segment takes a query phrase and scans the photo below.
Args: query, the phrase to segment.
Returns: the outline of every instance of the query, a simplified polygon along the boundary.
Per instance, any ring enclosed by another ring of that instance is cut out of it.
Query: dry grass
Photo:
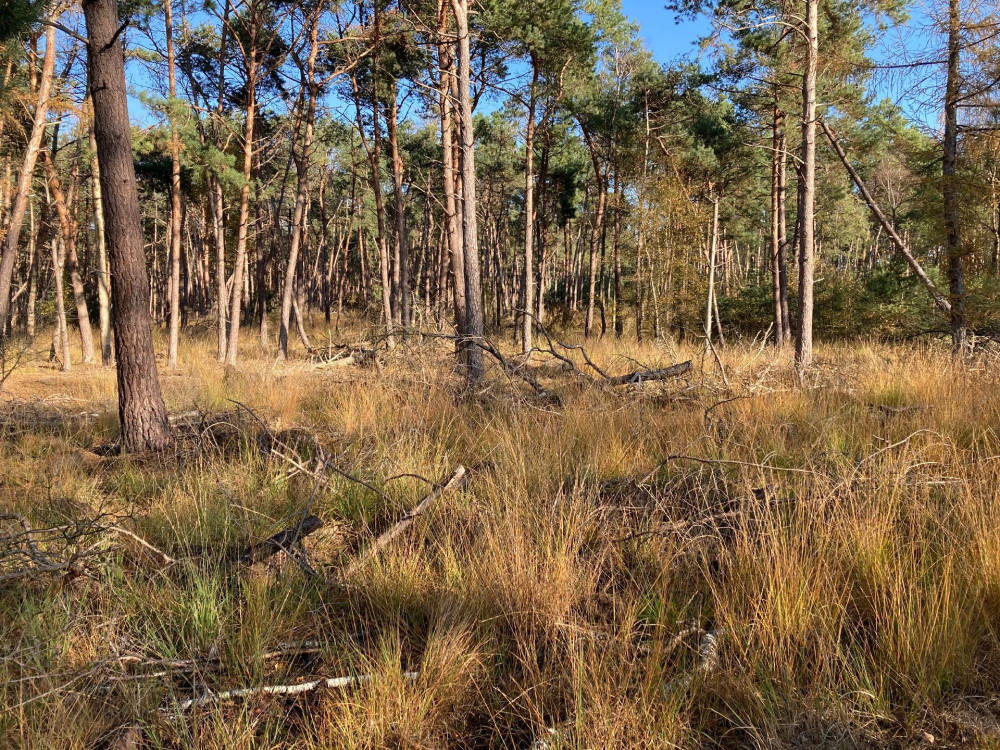
[[[39,527],[102,511],[122,514],[128,527],[182,562],[165,571],[119,539],[74,579],[45,577],[0,584],[0,746],[33,748],[148,747],[152,748],[723,747],[1000,747],[1000,708],[993,697],[1000,675],[1000,405],[996,364],[986,360],[966,369],[936,350],[859,345],[825,348],[806,388],[796,386],[788,360],[749,346],[722,353],[729,384],[696,352],[608,339],[587,347],[596,362],[616,374],[633,368],[630,358],[657,365],[695,356],[691,380],[629,391],[604,391],[541,362],[537,374],[563,398],[561,407],[534,401],[497,371],[473,394],[452,370],[446,342],[410,342],[384,357],[379,367],[324,370],[252,357],[232,371],[215,364],[210,339],[187,341],[180,368],[161,378],[171,412],[227,413],[233,429],[219,447],[186,438],[171,457],[98,459],[87,448],[114,438],[114,374],[96,367],[61,374],[38,360],[24,365],[5,383],[5,434],[0,446],[0,509],[22,513]],[[228,576],[220,563],[229,552],[295,522],[317,483],[260,454],[254,421],[238,413],[229,399],[245,403],[276,429],[304,428],[315,434],[338,468],[382,488],[385,496],[338,476],[318,489],[312,508],[328,525],[307,543],[316,578],[286,560]],[[406,473],[441,479],[459,462],[471,468],[467,488],[440,500],[412,530],[341,585],[336,571],[359,547],[411,507],[427,487]],[[373,677],[358,689],[318,691],[295,698],[258,696],[176,715],[176,701],[218,690],[351,674]],[[195,660],[195,670],[143,668],[120,657]],[[319,641],[319,653],[269,659],[280,643]]]

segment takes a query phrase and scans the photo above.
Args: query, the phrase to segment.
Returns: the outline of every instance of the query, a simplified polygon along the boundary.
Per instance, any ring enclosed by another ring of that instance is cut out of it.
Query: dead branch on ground
[[[434,489],[421,500],[416,506],[391,528],[381,534],[376,540],[345,567],[341,574],[341,578],[348,578],[370,559],[412,525],[416,518],[424,512],[438,498],[460,487],[464,481],[466,474],[466,470],[464,466],[459,465],[448,480]]]

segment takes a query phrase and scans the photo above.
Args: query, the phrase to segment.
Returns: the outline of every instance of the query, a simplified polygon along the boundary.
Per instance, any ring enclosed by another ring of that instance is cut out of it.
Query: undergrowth
[[[959,365],[932,348],[857,344],[825,348],[803,386],[795,380],[790,359],[761,346],[734,346],[720,353],[725,374],[696,351],[608,338],[587,344],[590,357],[609,373],[694,358],[687,378],[643,387],[602,388],[538,356],[528,365],[561,402],[540,401],[498,369],[471,392],[454,368],[448,341],[404,341],[375,364],[331,369],[246,357],[237,369],[214,364],[209,338],[187,341],[177,370],[160,372],[170,411],[200,413],[168,456],[100,457],[90,450],[115,438],[114,372],[97,367],[61,374],[37,361],[25,363],[5,383],[0,450],[0,508],[42,529],[105,513],[173,560],[157,563],[126,537],[109,538],[76,569],[0,582],[0,745],[7,747],[279,748],[996,747],[1000,741],[1000,711],[993,696],[1000,674],[1000,403],[995,362]],[[234,551],[297,522],[307,505],[326,525],[305,542],[312,575],[288,556],[236,572],[225,564]],[[344,579],[343,566],[460,464],[470,469],[465,487],[438,500],[407,532]],[[302,470],[260,449],[261,421],[273,432],[296,430],[313,436],[336,474]],[[235,689],[360,674],[362,683],[286,696],[257,694],[180,710],[180,701]]]

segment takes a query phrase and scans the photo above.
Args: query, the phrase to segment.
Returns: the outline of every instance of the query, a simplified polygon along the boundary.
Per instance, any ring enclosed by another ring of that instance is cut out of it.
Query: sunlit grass
[[[82,578],[65,583],[56,577],[2,584],[0,650],[0,746],[92,747],[136,723],[147,747],[529,747],[539,739],[549,748],[747,746],[919,746],[930,734],[956,746],[995,747],[1000,730],[989,696],[1000,678],[1000,442],[996,368],[989,358],[962,367],[936,349],[858,344],[820,348],[817,367],[799,388],[788,356],[757,345],[735,345],[721,352],[725,373],[697,346],[605,339],[586,343],[592,361],[610,374],[692,358],[696,367],[688,380],[636,390],[602,389],[535,356],[532,365],[563,404],[537,402],[496,369],[477,392],[469,392],[452,364],[449,342],[410,341],[383,355],[378,367],[315,369],[300,357],[282,365],[262,356],[252,334],[236,369],[215,363],[213,336],[186,338],[179,367],[161,374],[170,411],[227,414],[237,437],[219,449],[202,450],[189,442],[169,458],[96,458],[86,449],[114,439],[114,373],[98,366],[61,373],[37,356],[5,385],[6,407],[83,417],[43,424],[24,419],[0,441],[0,504],[41,526],[104,511],[180,562],[168,571],[139,558],[127,545],[98,557]],[[224,564],[231,552],[296,522],[309,500],[327,527],[307,543],[317,578],[285,560],[230,576]],[[251,409],[273,429],[305,428],[338,468],[379,488],[377,492],[337,475],[324,486],[261,453],[254,438],[258,425],[235,401]],[[413,529],[342,582],[337,567],[412,505],[460,462],[471,469],[467,487],[438,501]],[[257,696],[172,717],[173,702],[219,690],[352,674],[372,676],[358,689],[321,691],[294,699]],[[138,677],[119,660],[125,655],[197,661],[197,671]],[[306,659],[263,657],[284,642],[320,643]],[[717,642],[713,656],[705,657],[706,633]]]

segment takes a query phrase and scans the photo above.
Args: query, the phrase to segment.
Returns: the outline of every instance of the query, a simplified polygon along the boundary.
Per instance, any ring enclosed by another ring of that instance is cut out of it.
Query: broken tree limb
[[[294,526],[286,529],[260,542],[251,545],[238,555],[235,560],[238,564],[252,565],[260,562],[282,551],[288,552],[295,544],[323,526],[323,522],[318,516],[310,515]]]
[[[434,489],[427,495],[408,513],[395,525],[383,533],[353,561],[345,567],[342,573],[342,578],[347,578],[378,552],[411,526],[416,518],[420,515],[438,498],[458,488],[464,481],[466,474],[465,466],[459,465],[448,480]]]
[[[819,124],[868,206],[886,232],[895,248],[904,258],[912,271],[928,290],[938,308],[945,313],[951,313],[951,303],[947,298],[936,286],[923,269],[875,201],[867,187],[851,163],[832,128],[824,120],[819,120]]]
[[[681,376],[689,372],[692,368],[692,361],[685,362],[676,364],[662,369],[635,371],[621,376],[607,378],[607,384],[612,385],[638,384],[647,381],[660,381]]]
[[[193,698],[180,702],[176,708],[176,713],[238,698],[259,695],[297,695],[311,691],[321,687],[331,688],[345,688],[360,685],[374,680],[371,675],[359,675],[320,679],[306,682],[284,685],[276,685],[237,689],[216,693],[208,693],[198,698]],[[420,674],[416,672],[404,672],[403,676],[405,680],[414,681]]]

